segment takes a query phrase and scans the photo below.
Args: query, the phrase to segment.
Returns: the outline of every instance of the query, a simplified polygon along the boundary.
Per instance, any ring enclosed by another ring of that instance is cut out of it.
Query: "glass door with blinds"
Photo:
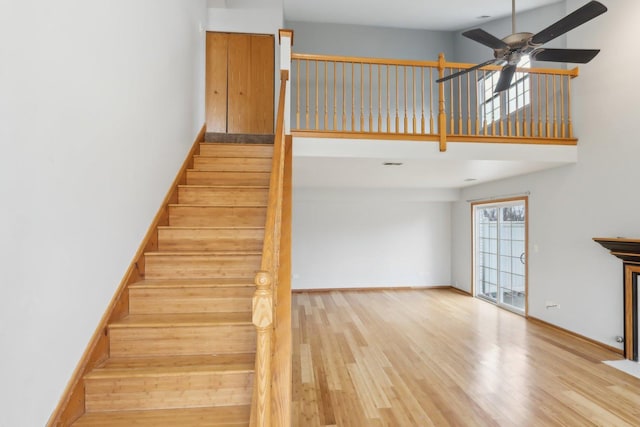
[[[475,296],[521,314],[526,314],[527,306],[527,256],[526,252],[527,244],[527,199],[518,199],[503,202],[481,203],[473,204],[473,227],[474,247],[473,252],[474,290]]]

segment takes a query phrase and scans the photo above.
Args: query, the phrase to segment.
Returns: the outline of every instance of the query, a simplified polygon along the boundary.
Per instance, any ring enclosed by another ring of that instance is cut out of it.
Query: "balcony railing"
[[[440,142],[440,151],[446,151],[446,142],[502,142],[575,145],[577,141],[574,137],[571,118],[571,80],[579,74],[576,70],[518,68],[510,89],[497,94],[492,91],[499,75],[500,67],[488,66],[471,72],[461,77],[438,84],[434,80],[474,65],[446,62],[442,53],[437,61],[418,61],[298,54],[292,54],[291,72],[292,110],[291,119],[293,135],[342,138],[404,139]]]

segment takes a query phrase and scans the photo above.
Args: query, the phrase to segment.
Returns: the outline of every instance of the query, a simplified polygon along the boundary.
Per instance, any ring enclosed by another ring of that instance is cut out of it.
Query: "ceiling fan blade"
[[[489,33],[479,28],[466,31],[462,35],[468,38],[484,45],[493,49],[508,49],[509,47],[505,42],[501,40]]]
[[[601,50],[595,49],[551,49],[541,48],[533,51],[530,55],[532,59],[540,61],[557,62],[576,63],[585,64],[592,60]]]
[[[517,67],[516,65],[512,65],[508,64],[509,65],[504,66],[501,72],[499,80],[493,93],[501,92],[508,89],[511,85],[511,81],[516,71]]]
[[[436,83],[439,83],[447,81],[465,74],[488,65],[494,64],[496,61],[495,59],[491,59],[480,64],[478,64],[470,68],[461,70],[455,73],[450,74],[444,77],[437,80],[436,79]]]
[[[606,12],[607,8],[602,4],[597,1],[591,1],[585,5],[553,24],[534,35],[530,41],[535,45],[540,45],[552,40],[583,24],[596,17]]]

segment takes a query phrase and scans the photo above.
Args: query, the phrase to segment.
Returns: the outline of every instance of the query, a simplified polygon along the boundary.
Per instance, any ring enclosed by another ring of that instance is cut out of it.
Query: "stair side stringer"
[[[157,226],[167,226],[169,217],[168,212],[169,205],[177,203],[179,186],[186,184],[186,174],[188,169],[192,169],[194,156],[198,155],[200,150],[200,143],[204,142],[206,127],[203,125],[168,191],[147,232],[102,317],[71,377],[58,403],[46,425],[48,427],[68,426],[85,413],[85,396],[83,376],[106,359],[109,353],[108,324],[127,315],[129,311],[129,302],[128,289],[129,285],[142,279],[145,271],[145,253],[157,250],[158,244]]]

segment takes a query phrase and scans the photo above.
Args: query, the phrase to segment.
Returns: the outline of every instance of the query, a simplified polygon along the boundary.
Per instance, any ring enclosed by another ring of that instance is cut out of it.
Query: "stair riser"
[[[212,171],[234,171],[257,172],[270,172],[272,160],[269,158],[227,158],[205,157],[194,157],[194,169]]]
[[[235,185],[240,186],[244,185],[249,186],[269,186],[270,174],[269,172],[220,172],[210,171],[188,170],[187,173],[187,185]]]
[[[226,256],[204,255],[177,255],[157,253],[145,257],[145,278],[150,279],[187,279],[232,278],[252,278],[260,268],[261,255]]]
[[[200,145],[200,156],[205,157],[262,157],[271,158],[273,154],[273,145],[262,145],[254,144],[256,145],[242,144],[211,144],[205,143]]]
[[[131,289],[129,293],[130,302],[129,306],[130,314],[179,313],[202,313],[225,312],[250,312],[252,297],[255,289],[251,287],[212,288],[175,288],[165,289],[161,288],[143,289]]]
[[[248,372],[237,373],[203,373],[173,375],[169,376],[137,377],[114,379],[93,379],[85,381],[86,406],[87,412],[103,411],[144,410],[184,408],[242,405],[250,404],[253,374]]]
[[[220,207],[198,206],[189,206],[171,205],[169,208],[169,226],[197,227],[264,227],[266,219],[266,208],[260,207]]]
[[[204,205],[227,206],[266,206],[268,201],[268,189],[233,188],[225,189],[206,187],[180,187],[178,193],[178,202],[181,204]]]
[[[262,251],[264,236],[264,229],[222,229],[191,228],[187,229],[158,229],[158,245],[160,251],[210,251],[227,250]]]
[[[144,327],[110,328],[110,357],[133,357],[212,354],[248,353],[255,352],[256,341],[255,328],[252,324],[241,325],[197,326],[155,327]]]

